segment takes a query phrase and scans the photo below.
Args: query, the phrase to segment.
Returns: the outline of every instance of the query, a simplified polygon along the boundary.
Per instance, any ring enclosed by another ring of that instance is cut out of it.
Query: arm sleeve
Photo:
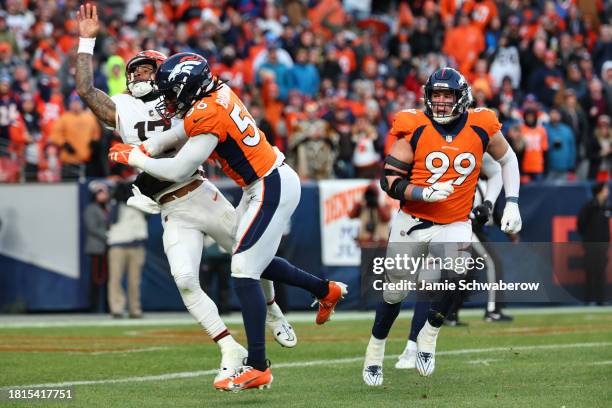
[[[182,124],[174,126],[168,130],[161,133],[143,142],[144,147],[149,154],[154,157],[173,147],[187,139],[187,135]]]
[[[487,184],[486,193],[484,199],[494,204],[501,191],[503,185],[502,174],[502,170],[500,164],[494,160],[492,156],[484,153],[481,171],[487,178]]]
[[[171,158],[155,159],[146,156],[141,164],[137,166],[149,174],[162,180],[175,181],[179,182],[184,180],[191,176],[203,162],[207,160],[214,150],[217,145],[218,141],[217,137],[211,134],[204,134],[191,137],[179,151],[176,156]]]
[[[498,161],[501,166],[503,183],[506,198],[512,197],[518,199],[519,195],[520,181],[520,175],[517,156],[509,145],[506,152]]]

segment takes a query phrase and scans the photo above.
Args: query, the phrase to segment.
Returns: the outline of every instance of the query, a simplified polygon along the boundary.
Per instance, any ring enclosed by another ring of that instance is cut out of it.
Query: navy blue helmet
[[[443,124],[450,122],[457,118],[469,108],[472,102],[471,89],[463,75],[456,70],[451,68],[441,68],[432,73],[424,86],[425,113],[434,120]],[[453,103],[433,102],[432,97],[434,90],[441,90],[452,91],[455,97]],[[440,109],[446,105],[451,108],[449,114],[441,114]]]
[[[163,99],[156,107],[156,109],[162,118],[168,120],[175,116],[182,118],[187,113],[194,103],[203,97],[209,91],[214,87],[214,79],[207,60],[203,57],[194,53],[179,53],[170,57],[160,65],[156,73],[155,80],[157,88]]]

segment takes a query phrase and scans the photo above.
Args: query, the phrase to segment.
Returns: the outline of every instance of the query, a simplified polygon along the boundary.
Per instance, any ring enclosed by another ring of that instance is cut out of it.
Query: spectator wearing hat
[[[588,155],[590,162],[588,177],[591,180],[609,180],[612,169],[612,137],[610,127],[610,117],[607,115],[602,115],[597,119],[597,123],[593,131],[593,134],[588,143]]]
[[[142,317],[142,309],[140,297],[140,287],[143,267],[145,259],[145,243],[148,237],[148,229],[144,213],[126,204],[128,198],[132,195],[130,183],[121,183],[116,186],[109,214],[109,228],[107,236],[109,272],[108,289],[108,301],[110,312],[114,318],[123,317],[126,305],[126,297],[122,284],[124,274],[127,270],[127,282],[128,290],[127,301],[129,317],[138,318]]]
[[[548,149],[548,139],[546,129],[537,123],[538,112],[533,109],[526,109],[523,116],[524,122],[521,128],[522,136],[525,142],[524,152],[521,167],[522,173],[529,177],[530,180],[535,181],[543,180],[545,168],[545,153]]]
[[[22,64],[21,60],[15,56],[11,47],[9,43],[5,41],[6,42],[0,42],[0,76],[10,76],[14,75],[15,68]]]
[[[593,198],[583,206],[578,215],[577,227],[583,243],[584,253],[583,264],[585,269],[586,281],[586,291],[585,301],[594,303],[601,306],[605,300],[606,276],[606,269],[608,262],[608,255],[610,236],[609,220],[612,212],[608,203],[609,189],[608,184],[604,182],[599,182],[592,189]]]
[[[538,99],[545,107],[549,107],[553,106],[555,95],[560,90],[563,83],[563,77],[556,65],[556,60],[557,60],[555,52],[550,50],[545,52],[544,59],[544,65],[534,70],[529,79],[529,89],[536,95]]]
[[[83,103],[76,93],[70,97],[69,106],[69,110],[62,114],[54,124],[52,129],[50,141],[61,149],[60,158],[62,165],[62,179],[66,180],[79,178],[85,176],[85,165],[91,158],[91,150],[90,146],[91,142],[99,139],[101,131],[98,122],[93,114],[88,110],[84,110]]]
[[[380,153],[381,148],[378,144],[378,135],[375,127],[370,123],[365,115],[362,113],[357,116],[352,129],[352,136],[354,147],[352,161],[355,172],[355,177],[360,178],[373,179],[378,177],[379,173],[381,156]]]
[[[108,277],[107,262],[107,234],[109,222],[108,214],[109,190],[107,185],[101,182],[94,181],[89,184],[89,189],[92,194],[92,202],[88,204],[83,213],[83,220],[85,228],[85,254],[89,256],[90,262],[90,311],[95,312],[102,312],[106,309],[103,301],[105,297],[103,294]]]
[[[548,146],[547,157],[548,169],[547,179],[554,181],[560,180],[563,181],[567,180],[569,171],[574,171],[576,164],[576,149],[575,138],[571,128],[561,121],[561,114],[558,108],[552,108],[549,112],[550,121],[545,126],[548,139]]]
[[[111,96],[122,93],[126,91],[125,66],[124,59],[118,55],[113,55],[107,60],[106,65],[106,72],[108,93],[110,97]]]
[[[9,27],[7,23],[6,17],[6,13],[4,10],[0,10],[0,43],[8,43],[14,54],[20,54],[20,49],[17,42],[15,34]]]

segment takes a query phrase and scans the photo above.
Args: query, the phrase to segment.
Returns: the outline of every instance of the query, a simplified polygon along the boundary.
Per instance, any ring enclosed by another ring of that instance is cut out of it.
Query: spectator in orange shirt
[[[525,143],[523,158],[521,167],[522,171],[525,175],[529,176],[532,181],[538,181],[542,179],[545,171],[545,153],[548,149],[548,139],[546,129],[537,123],[538,112],[532,109],[527,109],[524,113],[524,123],[521,128],[521,132]]]
[[[480,28],[483,32],[487,27],[493,18],[498,15],[498,11],[495,2],[492,0],[477,0],[473,1],[466,1],[463,7],[463,12],[470,15],[476,26]]]
[[[74,95],[70,99],[69,106],[69,110],[60,116],[53,126],[51,137],[51,142],[56,145],[61,149],[60,158],[62,165],[62,179],[74,179],[85,175],[85,165],[90,159],[91,154],[90,143],[95,140],[98,140],[101,132],[100,127],[94,115],[89,110],[85,111],[81,100],[78,96]]]
[[[467,15],[463,14],[459,16],[459,25],[448,30],[445,35],[443,51],[445,53],[454,59],[460,72],[470,72],[480,53],[484,51],[485,47],[484,34],[478,27],[471,23],[470,19]]]

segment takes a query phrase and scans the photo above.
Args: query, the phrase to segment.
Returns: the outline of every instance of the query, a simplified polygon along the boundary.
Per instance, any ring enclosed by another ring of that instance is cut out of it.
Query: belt
[[[174,200],[182,197],[198,188],[204,181],[200,179],[197,179],[179,188],[164,195],[159,199],[159,203],[163,205],[168,203]]]
[[[445,225],[428,220],[416,217],[410,215],[413,219],[420,222],[420,223],[415,225],[409,229],[406,233],[406,235],[408,235],[412,232],[417,230],[426,229],[431,227],[435,225]]]

